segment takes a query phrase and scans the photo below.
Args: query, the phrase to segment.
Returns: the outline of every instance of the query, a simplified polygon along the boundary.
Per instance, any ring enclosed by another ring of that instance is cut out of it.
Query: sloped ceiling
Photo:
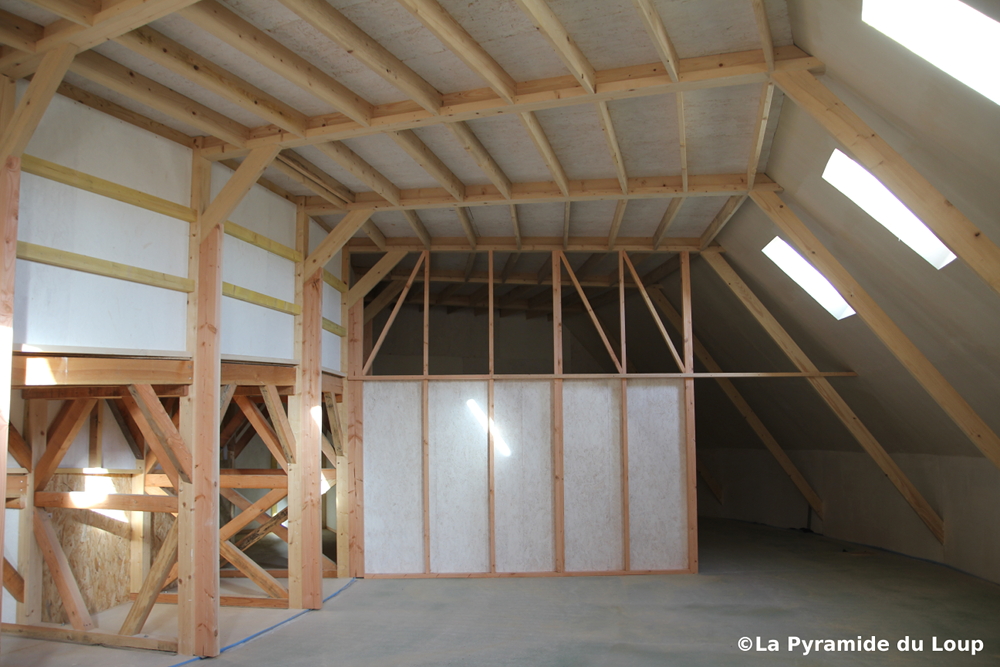
[[[785,101],[766,172],[784,187],[783,199],[995,431],[1000,429],[1000,345],[1000,298],[958,259],[938,272],[821,178],[822,171],[836,144],[804,111]],[[991,238],[1000,242],[1000,108],[861,22],[861,2],[790,1],[789,8],[796,44],[828,64],[824,82]],[[912,452],[979,457],[980,453],[857,315],[836,322],[759,251],[780,231],[751,201],[745,203],[719,237],[730,263],[822,370],[855,370],[860,376],[831,381],[888,452]],[[693,261],[695,331],[726,370],[788,370],[791,364],[705,262]],[[859,451],[858,445],[804,380],[766,380],[740,383],[748,400],[785,448]],[[734,441],[731,429],[714,438],[710,430],[700,433],[699,446],[758,446],[755,442]]]

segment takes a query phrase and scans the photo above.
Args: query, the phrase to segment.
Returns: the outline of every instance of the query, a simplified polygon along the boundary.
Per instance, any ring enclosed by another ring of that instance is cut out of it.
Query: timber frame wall
[[[176,514],[179,636],[143,646],[201,656],[219,654],[219,553],[237,559],[280,599],[282,594],[219,538],[219,491],[226,491],[219,464],[220,446],[244,415],[288,468],[268,482],[289,495],[289,608],[318,608],[324,567],[319,550],[322,430],[318,415],[327,413],[338,482],[338,533],[338,571],[359,573],[363,570],[363,512],[359,386],[365,382],[364,297],[380,281],[375,273],[347,286],[322,268],[342,249],[347,270],[351,253],[384,252],[393,267],[405,252],[551,252],[554,328],[558,341],[563,303],[561,263],[623,378],[631,377],[624,346],[616,352],[581,289],[562,252],[620,253],[617,281],[620,304],[632,281],[653,313],[657,309],[683,333],[683,349],[670,348],[686,387],[686,412],[693,415],[695,379],[714,377],[817,514],[823,515],[821,500],[728,378],[776,374],[726,374],[693,335],[688,274],[691,255],[702,256],[800,370],[781,376],[806,378],[941,543],[946,539],[944,522],[807,356],[725,260],[714,240],[745,200],[751,199],[829,280],[914,378],[988,459],[1000,467],[1000,439],[781,199],[780,185],[758,170],[775,85],[886,185],[985,283],[1000,293],[1000,248],[816,78],[824,63],[794,46],[774,46],[763,1],[753,0],[761,49],[680,59],[662,19],[649,0],[633,0],[660,61],[597,72],[544,0],[516,0],[567,68],[567,77],[517,82],[434,0],[399,1],[489,86],[443,95],[324,1],[282,0],[283,4],[403,92],[404,99],[374,106],[254,26],[211,0],[129,0],[89,3],[33,1],[62,18],[46,28],[9,12],[0,17],[0,284],[0,346],[13,343],[15,259],[22,258],[187,293],[187,356],[173,360],[0,356],[0,466],[10,450],[25,470],[10,477],[0,469],[0,484],[29,527],[20,534],[41,536],[50,567],[63,572],[62,599],[81,611],[57,544],[37,507],[39,483],[58,466],[61,450],[97,400],[120,400],[164,472],[142,469],[143,484],[117,503],[141,517],[148,508]],[[170,276],[17,241],[21,170],[176,217],[190,224],[188,275]],[[194,150],[190,206],[179,206],[23,154],[56,90],[80,102]],[[688,173],[682,98],[689,90],[757,84],[762,90],[747,171],[739,174]],[[682,173],[640,178],[627,175],[606,106],[609,101],[675,93],[678,101]],[[295,359],[280,380],[255,366],[230,371],[221,361],[219,330],[223,294],[295,315]],[[337,112],[309,118],[144,25],[177,12],[301,88],[317,91]],[[598,105],[618,178],[569,181],[534,112],[579,104]],[[286,248],[226,221],[230,213],[271,164],[314,194],[291,198],[297,205],[296,248]],[[295,303],[281,302],[221,280],[223,233],[287,256],[296,264]],[[516,115],[529,133],[553,179],[546,182],[512,183],[464,122],[496,114]],[[114,40],[273,124],[250,128],[90,50],[107,40]],[[341,139],[386,133],[442,185],[438,188],[402,190],[344,146]],[[465,186],[411,131],[432,125],[448,125],[491,183]],[[638,278],[626,253],[680,253],[684,302],[678,313],[652,278]],[[672,238],[667,229],[686,197],[726,195],[727,201],[699,238]],[[321,373],[321,331],[345,335],[347,436],[340,434],[336,382]],[[566,211],[562,237],[521,237],[515,205],[564,202]],[[204,133],[195,138],[62,81],[69,70]],[[672,199],[658,230],[649,238],[618,237],[627,201],[646,198]],[[613,200],[619,202],[607,237],[579,237],[569,230],[572,201]],[[83,642],[141,646],[133,636],[91,633],[80,613],[74,630],[41,627],[22,603],[27,622],[3,630]],[[513,236],[478,237],[466,209],[487,204],[511,205]],[[353,193],[293,151],[315,145],[371,189]],[[158,578],[170,579],[172,566],[166,555],[138,577],[136,616],[159,597]],[[416,210],[454,208],[466,237],[431,237]],[[374,210],[402,210],[416,236],[387,238],[369,218]],[[29,392],[29,426],[23,440],[8,426],[11,387]],[[347,330],[321,317],[323,282],[341,290]],[[210,160],[233,165],[232,158],[243,158],[231,180],[213,200],[210,196]],[[345,214],[310,254],[308,236],[310,215]],[[38,574],[5,568],[4,585],[16,595],[33,596]],[[44,366],[55,387],[38,387],[20,374],[29,364]],[[53,425],[38,417],[45,400],[71,399]],[[15,80],[32,77],[20,102],[15,104]],[[478,295],[456,298],[456,305],[474,307],[484,300]],[[556,392],[564,377],[557,361],[550,378]],[[491,320],[495,275],[486,277]],[[424,313],[431,276],[425,254]],[[265,422],[254,397],[261,397],[271,418]],[[694,373],[695,355],[710,372]],[[154,491],[174,487],[176,499]],[[371,239],[352,239],[361,230]]]

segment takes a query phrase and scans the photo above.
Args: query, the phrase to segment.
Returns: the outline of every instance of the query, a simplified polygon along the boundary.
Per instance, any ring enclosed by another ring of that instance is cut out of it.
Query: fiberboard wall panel
[[[684,443],[683,380],[629,380],[627,386],[628,469],[630,524],[630,567],[634,570],[670,570],[687,568],[687,504],[686,459]]]
[[[495,517],[496,565],[498,572],[534,572],[555,571],[553,508],[551,382],[547,381],[496,381],[494,387]]]
[[[473,401],[484,416],[487,410],[487,383],[483,381],[430,381],[429,386],[429,455],[431,571],[441,573],[489,572],[488,497],[488,444],[484,419],[481,423],[469,402]]]
[[[563,384],[564,426],[564,482],[566,571],[602,571],[623,569],[621,478],[621,381],[615,380],[566,380]]]
[[[366,571],[381,574],[416,573],[424,571],[422,456],[422,382],[365,382],[364,387],[364,495],[365,515],[364,530]]]

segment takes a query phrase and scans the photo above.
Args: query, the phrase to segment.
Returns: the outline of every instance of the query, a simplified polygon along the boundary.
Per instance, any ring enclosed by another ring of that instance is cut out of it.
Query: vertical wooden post
[[[553,493],[555,572],[565,572],[564,490],[563,481],[564,474],[563,439],[563,380],[558,377],[553,380],[552,393],[552,446],[553,468]],[[564,373],[563,354],[563,337],[561,277],[562,267],[558,251],[553,251],[551,259],[553,299],[553,332],[554,374],[560,376]]]
[[[350,573],[352,577],[363,577],[364,571],[363,478],[363,398],[364,384],[361,380],[364,364],[364,301],[359,301],[350,308],[348,314],[348,378],[347,382],[348,418],[347,450],[348,466],[349,525]]]
[[[696,461],[695,414],[694,378],[685,378],[684,383],[685,421],[685,448],[687,493],[688,551],[688,568],[691,573],[698,573],[698,547],[697,543],[698,527],[696,484],[697,467]],[[690,270],[690,254],[683,251],[680,255],[682,298],[684,373],[694,373],[694,358]]]
[[[295,318],[295,340],[298,363],[296,371],[297,393],[289,398],[288,413],[295,435],[295,462],[289,464],[288,522],[289,542],[289,607],[300,609],[319,609],[322,605],[322,498],[320,485],[322,408],[321,403],[322,361],[322,268],[309,276],[304,276],[304,261],[296,263],[296,297],[301,306],[301,314]],[[301,203],[297,208],[296,245],[303,257],[308,255],[308,217]]]
[[[8,427],[10,419],[10,385],[12,361],[15,273],[17,242],[20,177],[20,157],[10,156],[0,168],[0,225],[2,229],[2,247],[0,251],[0,497],[5,497],[8,442]],[[14,91],[14,82],[4,76],[0,85],[0,104],[12,108]],[[4,513],[0,511],[0,554],[3,550]],[[0,119],[5,125],[12,121],[9,115]]]
[[[219,414],[221,371],[220,340],[222,285],[221,277],[223,230],[220,224],[204,230],[201,218],[210,202],[211,164],[196,151],[193,157],[191,203],[199,216],[199,221],[191,225],[189,273],[196,281],[196,289],[189,297],[188,320],[188,345],[193,358],[193,382],[188,396],[181,399],[181,431],[192,452],[193,470],[191,484],[181,482],[179,490],[178,607],[179,630],[178,652],[187,655],[214,656],[219,654],[219,488]]]
[[[19,624],[41,624],[42,596],[42,579],[41,554],[34,536],[34,493],[27,493],[25,497],[25,507],[19,514],[18,569],[24,580],[24,602],[18,604],[16,619]],[[34,489],[35,476],[33,471],[46,448],[48,432],[48,401],[43,399],[29,399],[25,406],[25,441],[31,451],[32,467],[27,476],[27,489]]]
[[[350,561],[350,500],[348,492],[349,467],[347,454],[344,450],[344,456],[337,456],[337,541],[337,578],[345,578],[351,576]],[[349,336],[343,336],[340,341],[341,345],[340,369],[347,376],[349,361]],[[350,265],[349,252],[344,248],[341,257],[341,275],[344,281],[350,283]],[[347,424],[346,414],[349,403],[348,399],[346,382],[342,399],[341,424]],[[345,324],[348,320],[348,310],[346,306],[346,292],[341,294],[341,322]],[[342,435],[346,440],[346,432]]]

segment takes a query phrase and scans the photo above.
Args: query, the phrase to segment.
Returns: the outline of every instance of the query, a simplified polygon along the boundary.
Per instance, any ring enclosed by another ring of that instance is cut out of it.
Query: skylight
[[[957,0],[863,0],[862,20],[945,72],[977,91],[994,102],[1000,105],[1000,78],[996,75],[995,66],[1000,58],[1000,23]]]
[[[937,269],[941,269],[957,257],[901,202],[876,178],[860,165],[839,150],[834,150],[823,173],[823,178],[840,191],[878,222]]]
[[[856,313],[841,296],[829,281],[782,239],[776,237],[761,251],[769,258],[785,273],[809,294],[825,309],[838,320],[845,318]]]

